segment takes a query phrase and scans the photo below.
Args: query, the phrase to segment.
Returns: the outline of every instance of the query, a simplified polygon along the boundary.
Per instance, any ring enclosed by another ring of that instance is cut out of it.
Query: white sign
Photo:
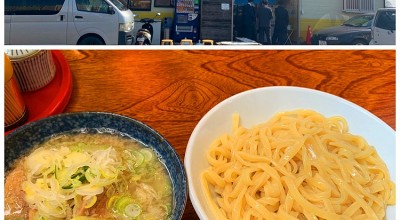
[[[229,3],[221,3],[221,9],[224,10],[230,10],[230,6]]]
[[[385,7],[396,7],[396,1],[394,0],[385,0]]]
[[[194,13],[190,13],[189,15],[188,13],[188,20],[191,21],[195,20],[197,18],[198,14]]]

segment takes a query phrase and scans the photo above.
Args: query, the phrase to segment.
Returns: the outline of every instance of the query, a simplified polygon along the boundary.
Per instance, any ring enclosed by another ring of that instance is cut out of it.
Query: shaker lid
[[[7,52],[6,53],[9,57],[11,61],[17,61],[26,59],[33,56],[38,53],[40,52],[40,50],[36,50],[22,49],[9,49],[5,51]]]

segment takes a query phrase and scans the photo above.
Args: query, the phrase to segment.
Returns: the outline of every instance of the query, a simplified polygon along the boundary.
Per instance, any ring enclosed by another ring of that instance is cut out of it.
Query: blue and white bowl
[[[78,112],[74,113],[66,113],[53,116],[30,123],[17,129],[5,137],[5,171],[7,172],[16,160],[30,152],[32,148],[50,137],[61,133],[76,132],[82,131],[89,132],[103,131],[109,133],[119,133],[135,139],[152,148],[159,156],[161,161],[165,164],[170,176],[173,187],[173,212],[170,220],[177,220],[182,218],[187,200],[187,181],[185,171],[182,162],[174,149],[163,136],[147,125],[132,118],[112,113],[96,112]]]

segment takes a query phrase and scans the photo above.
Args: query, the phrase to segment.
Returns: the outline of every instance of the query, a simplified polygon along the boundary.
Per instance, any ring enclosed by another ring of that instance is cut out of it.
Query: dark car
[[[344,22],[342,25],[329,28],[321,30],[313,34],[311,41],[312,44],[317,45],[368,45],[371,39],[371,26],[374,14],[364,14],[360,15],[357,15]]]

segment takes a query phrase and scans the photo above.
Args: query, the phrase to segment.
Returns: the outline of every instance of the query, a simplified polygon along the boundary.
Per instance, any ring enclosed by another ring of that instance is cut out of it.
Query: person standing
[[[258,27],[258,39],[260,43],[269,45],[271,44],[270,27],[270,22],[273,17],[271,8],[268,5],[268,0],[263,0],[261,6],[257,9]]]
[[[254,40],[256,40],[255,31],[256,16],[255,12],[255,8],[253,2],[253,0],[248,0],[248,2],[247,4],[243,6],[243,12],[244,32],[244,36],[249,39]]]
[[[285,9],[287,2],[286,0],[278,0],[277,2],[278,6],[275,10],[275,22],[274,31],[272,39],[272,44],[284,45],[287,37],[287,28],[289,24],[289,17],[288,12],[286,8]]]

